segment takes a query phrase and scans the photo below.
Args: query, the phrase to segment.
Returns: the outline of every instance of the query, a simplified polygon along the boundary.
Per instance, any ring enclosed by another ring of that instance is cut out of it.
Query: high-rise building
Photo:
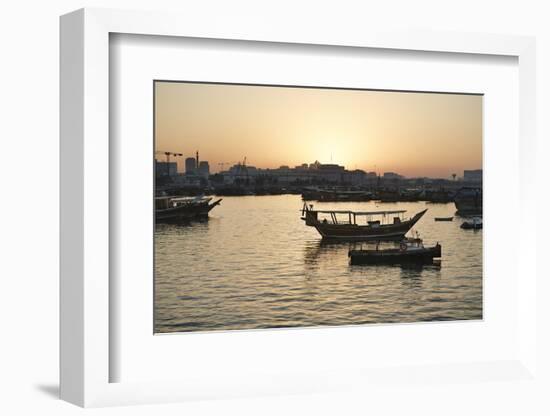
[[[200,161],[198,167],[198,174],[203,177],[206,177],[206,179],[209,175],[209,165],[208,161]]]
[[[196,164],[196,159],[192,157],[189,157],[185,159],[185,173],[188,174],[196,174],[197,167]]]
[[[177,176],[177,163],[175,162],[169,162],[159,161],[155,160],[155,176],[157,177],[170,176]]]

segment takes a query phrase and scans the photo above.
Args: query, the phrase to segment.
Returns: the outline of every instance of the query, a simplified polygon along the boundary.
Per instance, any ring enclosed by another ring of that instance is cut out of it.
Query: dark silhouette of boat
[[[156,221],[182,221],[207,217],[209,212],[215,207],[221,203],[222,199],[218,199],[210,205],[211,197],[197,196],[199,197],[181,197],[165,196],[155,198],[155,217]]]
[[[217,187],[215,190],[216,195],[223,196],[249,196],[254,194],[251,190],[244,186],[234,185],[236,186],[227,186]]]
[[[373,194],[370,192],[362,190],[336,189],[306,188],[302,193],[302,200],[315,200],[321,202],[358,202],[369,201],[373,199]]]
[[[461,228],[464,229],[469,229],[478,230],[483,228],[482,219],[478,217],[475,217],[470,220],[465,221],[461,224]]]
[[[314,227],[324,239],[349,240],[394,240],[402,239],[405,235],[418,221],[425,213],[427,209],[420,212],[409,219],[404,219],[403,214],[407,211],[403,210],[386,211],[358,212],[343,210],[314,210],[312,205],[304,204],[302,211],[302,220],[304,220],[306,225]],[[357,221],[365,217],[365,223],[361,224]],[[321,216],[326,216],[322,220]]]
[[[433,263],[434,258],[441,258],[441,246],[438,242],[434,247],[424,247],[423,242],[420,238],[410,238],[402,240],[397,248],[379,249],[379,244],[373,249],[352,249],[348,251],[348,256],[352,265],[371,264],[429,264]]]
[[[320,202],[355,202],[368,201],[372,200],[373,195],[369,192],[363,191],[321,191],[319,196],[317,200]]]
[[[482,202],[482,189],[480,188],[463,187],[456,193],[454,202],[457,209],[459,215],[463,215],[482,214],[483,203]]]
[[[433,219],[437,222],[449,221],[453,221],[453,217],[436,217]]]
[[[454,201],[454,193],[448,190],[442,188],[440,189],[436,189],[426,190],[424,199],[428,202],[433,203],[448,203]]]
[[[428,200],[425,196],[425,192],[420,189],[412,188],[407,189],[383,189],[377,190],[376,194],[374,198],[378,200],[382,203],[409,202],[414,202],[422,200]]]

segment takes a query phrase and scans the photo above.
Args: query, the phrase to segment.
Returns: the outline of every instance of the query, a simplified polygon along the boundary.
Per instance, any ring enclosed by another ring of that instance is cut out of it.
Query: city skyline
[[[393,92],[381,91],[278,87],[239,85],[156,82],[155,87],[155,145],[156,151],[182,153],[183,157],[176,158],[179,172],[184,172],[184,158],[193,157],[198,149],[203,155],[202,160],[209,160],[211,173],[219,172],[247,158],[247,164],[263,169],[276,169],[282,166],[293,167],[316,161],[341,165],[350,170],[360,169],[366,172],[395,172],[408,177],[448,178],[454,173],[460,175],[465,170],[482,168],[482,95]],[[156,160],[167,161],[161,153]]]
[[[396,174],[408,179],[422,178],[435,179],[449,179],[449,177],[412,176],[403,175],[397,170],[378,171],[372,170],[366,170],[353,167],[353,168],[337,163],[332,163],[322,164],[323,165],[335,165],[343,167],[347,171],[361,170],[368,174],[375,173],[380,176],[384,176],[384,174]],[[275,171],[283,168],[287,168],[291,170],[303,168],[306,164],[308,169],[317,162],[321,163],[317,160],[311,163],[304,162],[304,163],[294,166],[286,164],[278,166],[269,166],[267,167],[257,166],[247,163],[245,166],[263,171]],[[177,163],[177,174],[193,173],[197,166],[194,166],[190,173],[186,163],[188,159],[196,160],[196,151],[195,156],[182,154],[175,160],[171,158],[170,163]],[[213,171],[209,160],[204,160],[200,159],[201,164],[202,163],[206,162],[210,169],[210,174],[221,173],[228,173],[231,169],[241,165],[243,161],[236,161],[230,164],[225,164],[224,168]],[[465,171],[482,171],[482,167],[475,168],[461,169],[455,172],[456,178],[461,178]],[[163,160],[157,157],[155,159],[156,163],[165,164],[167,160]],[[453,173],[449,176],[452,177]]]

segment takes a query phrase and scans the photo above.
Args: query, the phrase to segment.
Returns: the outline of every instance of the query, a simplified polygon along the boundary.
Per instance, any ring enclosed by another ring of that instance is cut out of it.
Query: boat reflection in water
[[[308,266],[314,268],[322,264],[320,260],[324,262],[330,261],[331,259],[336,260],[346,255],[350,243],[327,240],[311,240],[306,242],[304,249],[304,263]]]
[[[349,265],[352,267],[368,264],[373,268],[378,268],[397,267],[406,270],[412,270],[421,271],[426,268],[436,270],[441,268],[441,259],[436,257],[441,257],[441,246],[436,244],[437,249],[433,251],[434,247],[427,248],[432,254],[429,259],[421,259],[424,261],[417,261],[417,259],[400,261],[374,261],[370,262],[356,261],[351,260],[351,251],[368,251],[378,249],[379,253],[396,251],[401,253],[404,242],[386,241],[375,241],[359,245],[355,243],[346,242],[331,240],[317,240],[308,242],[304,250],[304,262],[308,269],[316,269],[319,265],[341,260],[342,256],[350,257]],[[418,245],[417,239],[406,239],[411,246]],[[411,251],[415,250],[414,246]],[[357,270],[361,270],[360,266]]]

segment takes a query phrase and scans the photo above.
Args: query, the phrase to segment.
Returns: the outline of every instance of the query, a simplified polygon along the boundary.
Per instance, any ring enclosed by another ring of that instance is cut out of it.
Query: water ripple
[[[434,222],[433,217],[454,215],[454,204],[400,203],[382,204],[371,202],[363,203],[317,204],[326,209],[380,210],[385,209],[405,209],[411,214],[428,207],[428,212],[416,226],[426,244],[431,245],[438,241],[442,244],[443,256],[440,266],[410,267],[388,266],[349,266],[347,254],[349,244],[322,244],[316,230],[305,226],[299,218],[300,196],[285,195],[279,196],[224,197],[222,204],[212,211],[210,220],[184,225],[158,224],[155,233],[155,331],[160,332],[273,328],[311,326],[474,319],[482,319],[482,232],[460,230],[460,220],[456,218],[453,222]]]

